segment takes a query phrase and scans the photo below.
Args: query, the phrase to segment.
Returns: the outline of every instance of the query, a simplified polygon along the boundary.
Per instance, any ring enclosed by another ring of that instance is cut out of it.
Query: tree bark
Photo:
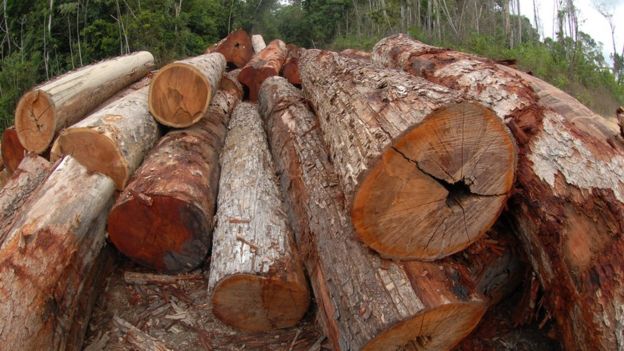
[[[357,239],[350,222],[344,196],[320,134],[318,121],[308,109],[304,97],[282,78],[274,77],[264,83],[260,93],[260,103],[280,178],[280,183],[286,195],[289,213],[299,247],[304,259],[317,301],[326,334],[336,350],[392,350],[396,349],[417,350],[421,349],[446,350],[455,345],[476,326],[486,308],[486,301],[465,282],[463,272],[449,269],[437,264],[414,261],[404,265],[390,260],[384,260],[361,244]]]
[[[17,132],[14,127],[9,127],[3,131],[1,144],[2,146],[1,151],[1,155],[4,166],[8,171],[9,174],[12,174],[17,168],[22,160],[26,156],[27,151],[22,145],[19,140]]]
[[[624,262],[620,258],[624,245],[624,162],[624,147],[610,142],[615,133],[593,114],[578,115],[575,99],[552,95],[554,90],[539,88],[533,77],[530,82],[525,75],[498,65],[490,61],[461,53],[430,47],[403,36],[394,36],[381,41],[374,49],[373,61],[391,67],[402,68],[411,73],[462,91],[468,97],[488,105],[505,118],[519,145],[520,153],[516,190],[508,203],[508,210],[525,249],[545,291],[545,304],[551,316],[557,321],[565,348],[571,349],[604,350],[620,349],[624,347],[624,315],[620,307],[624,301]]]
[[[244,29],[240,29],[231,33],[225,38],[205,52],[208,53],[218,52],[222,54],[227,62],[232,64],[239,68],[244,67],[254,54],[254,50],[252,45],[252,41],[248,33]]]
[[[387,258],[433,260],[461,251],[481,237],[494,223],[504,206],[514,179],[516,156],[515,143],[502,121],[495,113],[479,104],[464,101],[460,95],[444,87],[388,69],[381,69],[334,53],[308,49],[301,57],[300,66],[304,89],[307,97],[319,116],[320,125],[346,196],[353,224],[360,240]]]
[[[64,155],[71,155],[91,171],[105,174],[113,179],[118,190],[122,190],[147,153],[159,138],[159,127],[147,110],[147,87],[144,87],[115,101],[76,124],[62,131],[52,148],[51,155],[51,161],[59,159]]]
[[[105,245],[105,230],[107,213],[112,201],[114,182],[104,175],[91,173],[71,157],[65,157],[42,185],[37,198],[27,210],[19,214],[19,219],[13,225],[0,249],[0,296],[3,302],[0,306],[0,314],[5,317],[0,320],[0,341],[5,349],[36,350],[65,349],[71,337],[71,331],[81,327],[72,325],[79,316],[77,311],[86,311],[79,306],[85,293],[91,293],[92,286],[85,284],[90,280],[85,278],[99,262],[102,249]],[[51,206],[51,204],[62,204],[62,206]]]
[[[259,54],[266,46],[265,42],[262,36],[263,35],[256,34],[252,35],[251,39],[252,43],[252,46],[255,54]]]
[[[151,82],[149,92],[149,110],[157,121],[167,126],[178,128],[186,128],[198,122],[206,113],[214,95],[217,91],[225,69],[226,63],[224,56],[218,53],[203,55],[169,64],[160,70]]]
[[[224,74],[219,85],[219,89],[235,95],[242,100],[244,95],[243,87],[238,80],[238,76],[241,70],[242,69],[237,69],[229,72],[224,73]]]
[[[6,184],[10,178],[10,174],[8,173],[7,169],[2,169],[0,172],[0,189],[2,189]]]
[[[288,49],[288,54],[285,62],[282,68],[281,75],[287,79],[290,83],[296,86],[301,86],[301,79],[299,71],[299,64],[300,48],[291,44],[287,45]]]
[[[242,70],[239,75],[238,78],[241,83],[248,87],[249,91],[249,99],[254,102],[257,100],[258,92],[260,86],[265,79],[272,76],[278,75],[285,60],[287,55],[287,51],[286,46],[283,41],[278,39],[273,41],[264,49],[255,56],[252,59]]]
[[[146,158],[114,205],[108,221],[109,237],[116,247],[123,253],[135,261],[156,270],[171,273],[188,271],[200,265],[208,253],[211,246],[211,238],[220,171],[219,156],[225,137],[227,124],[232,110],[239,100],[237,94],[219,91],[214,98],[207,115],[196,124],[188,129],[171,131],[163,137]]]
[[[219,186],[217,221],[214,233],[209,282],[214,315],[227,324],[246,331],[257,332],[293,326],[304,316],[309,304],[309,293],[301,262],[283,209],[274,169],[260,117],[254,104],[240,103],[233,112],[221,159],[222,171]]]
[[[617,120],[620,131],[620,135],[623,139],[624,137],[624,107],[621,106],[617,109],[616,114]]]
[[[352,49],[346,49],[342,51],[341,50],[340,54],[347,57],[354,59],[360,60],[366,62],[370,62],[371,54],[368,52]]]
[[[15,126],[21,143],[27,150],[37,153],[41,153],[47,150],[57,132],[81,120],[91,111],[115,93],[146,75],[153,66],[154,62],[153,56],[148,52],[143,51],[90,65],[68,73],[34,88],[23,96],[18,103],[15,115]]]

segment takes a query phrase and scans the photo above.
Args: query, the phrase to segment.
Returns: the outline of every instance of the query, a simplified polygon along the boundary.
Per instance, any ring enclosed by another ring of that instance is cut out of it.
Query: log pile
[[[0,342],[6,349],[215,349],[452,350],[480,350],[517,345],[554,348],[559,341],[566,349],[611,350],[624,348],[624,261],[619,253],[624,247],[624,148],[617,131],[571,97],[535,77],[480,57],[422,44],[402,34],[385,38],[370,53],[351,49],[340,52],[300,48],[277,39],[266,45],[262,36],[237,30],[199,55],[170,63],[140,82],[154,64],[151,53],[140,52],[94,64],[46,82],[25,94],[16,110],[15,127],[3,132],[0,197]]]

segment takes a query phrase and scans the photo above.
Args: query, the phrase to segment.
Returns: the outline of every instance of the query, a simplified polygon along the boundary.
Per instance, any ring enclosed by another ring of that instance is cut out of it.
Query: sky
[[[579,10],[579,22],[580,30],[590,35],[597,41],[602,43],[603,47],[603,53],[608,62],[612,62],[609,56],[613,52],[610,28],[607,21],[595,8],[593,4],[595,0],[574,0],[575,5]],[[535,0],[538,10],[543,30],[542,35],[549,37],[553,37],[554,3],[558,0]],[[619,54],[621,54],[624,43],[624,0],[609,0],[607,1],[615,10],[614,18],[615,28],[616,46]],[[520,0],[521,13],[533,22],[534,17],[533,4],[533,0]]]

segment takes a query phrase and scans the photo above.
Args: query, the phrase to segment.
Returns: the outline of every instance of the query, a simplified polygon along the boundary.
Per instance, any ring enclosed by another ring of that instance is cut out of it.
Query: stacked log
[[[278,75],[285,60],[288,52],[285,44],[282,40],[277,39],[270,42],[268,46],[258,53],[252,59],[241,71],[238,76],[239,81],[249,89],[249,99],[253,102],[257,101],[258,92],[261,84],[267,78],[273,76]]]
[[[282,206],[273,164],[259,114],[254,104],[240,103],[233,112],[221,159],[222,171],[219,187],[217,222],[214,234],[209,283],[214,315],[227,324],[246,331],[257,332],[293,326],[301,319],[307,310],[309,302],[309,293],[300,258],[297,252]]]
[[[226,133],[226,128],[231,111],[240,99],[240,92],[218,91],[206,116],[190,128],[172,131],[162,138],[147,157],[115,204],[108,219],[109,237],[116,247],[127,256],[140,263],[156,270],[174,273],[191,270],[199,265],[207,255],[211,246],[211,239],[220,171],[219,156]]]
[[[505,118],[519,145],[520,152],[517,188],[508,205],[511,218],[544,291],[544,300],[550,314],[557,322],[564,346],[569,349],[589,349],[612,350],[624,347],[622,336],[624,320],[620,307],[624,301],[624,264],[620,254],[624,245],[624,187],[624,148],[608,143],[614,133],[590,115],[579,119],[570,98],[554,98],[556,110],[552,110],[546,101],[553,101],[552,89],[543,89],[545,83],[536,84],[520,74],[489,61],[457,52],[431,47],[401,35],[384,39],[375,46],[372,60],[380,65],[403,69],[410,73],[460,91],[466,96],[489,106]],[[540,95],[536,94],[535,87],[541,88]]]
[[[460,94],[420,78],[410,77],[395,70],[375,68],[368,64],[334,53],[307,49],[299,61],[305,94],[319,117],[320,126],[344,190],[354,227],[361,240],[386,258],[435,260],[463,250],[476,241],[492,226],[503,208],[513,183],[516,163],[516,146],[502,120],[492,111],[479,104],[464,101]]]
[[[23,96],[18,103],[15,115],[15,126],[21,143],[27,150],[37,153],[41,153],[47,150],[57,132],[64,128],[76,123],[82,119],[91,111],[110,97],[125,87],[145,76],[154,65],[154,59],[151,53],[142,51],[80,68],[34,88]]]
[[[624,138],[624,107],[620,106],[616,111],[616,115],[620,132],[621,137]]]
[[[2,146],[1,151],[1,155],[4,166],[7,170],[9,174],[13,173],[17,168],[20,163],[25,156],[27,151],[22,145],[20,141],[15,127],[9,127],[3,131],[1,141]]]
[[[240,68],[229,72],[224,73],[219,84],[219,90],[222,90],[234,95],[238,96],[239,99],[243,99],[244,93],[243,88],[241,84],[238,80],[238,76],[240,72]]]
[[[217,52],[222,54],[227,62],[232,64],[239,68],[244,67],[254,54],[254,49],[252,45],[252,41],[248,33],[244,29],[240,29],[231,33],[225,38],[206,51],[206,53],[212,53]]]
[[[263,39],[262,35],[258,34],[254,34],[251,38],[252,44],[253,49],[255,54],[259,54],[266,46],[264,39]]]
[[[281,75],[285,78],[292,84],[296,86],[301,86],[301,79],[299,71],[299,62],[298,64],[301,49],[294,45],[290,44],[287,45],[288,51],[287,57],[283,66],[282,65],[282,70]]]
[[[62,131],[52,147],[51,156],[52,161],[59,159],[64,155],[71,155],[91,171],[105,174],[113,179],[118,190],[122,190],[133,173],[139,166],[148,150],[154,145],[159,136],[158,126],[148,111],[148,88],[144,87],[120,98],[76,124]]]
[[[152,80],[149,89],[149,110],[157,121],[167,126],[178,128],[186,128],[198,122],[205,114],[215,93],[217,92],[226,64],[224,56],[219,53],[213,53],[174,62],[161,69]]]
[[[346,49],[342,51],[341,50],[340,54],[350,58],[360,60],[366,62],[370,62],[371,58],[371,53],[363,51],[352,49]]]

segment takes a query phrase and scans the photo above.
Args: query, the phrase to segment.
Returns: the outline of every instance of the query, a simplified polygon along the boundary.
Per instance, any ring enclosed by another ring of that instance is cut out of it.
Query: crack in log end
[[[21,98],[16,109],[15,120],[15,126],[21,143],[28,150],[36,153],[40,153],[44,151],[52,140],[54,133],[56,114],[53,102],[45,92],[35,90],[29,92]]]

